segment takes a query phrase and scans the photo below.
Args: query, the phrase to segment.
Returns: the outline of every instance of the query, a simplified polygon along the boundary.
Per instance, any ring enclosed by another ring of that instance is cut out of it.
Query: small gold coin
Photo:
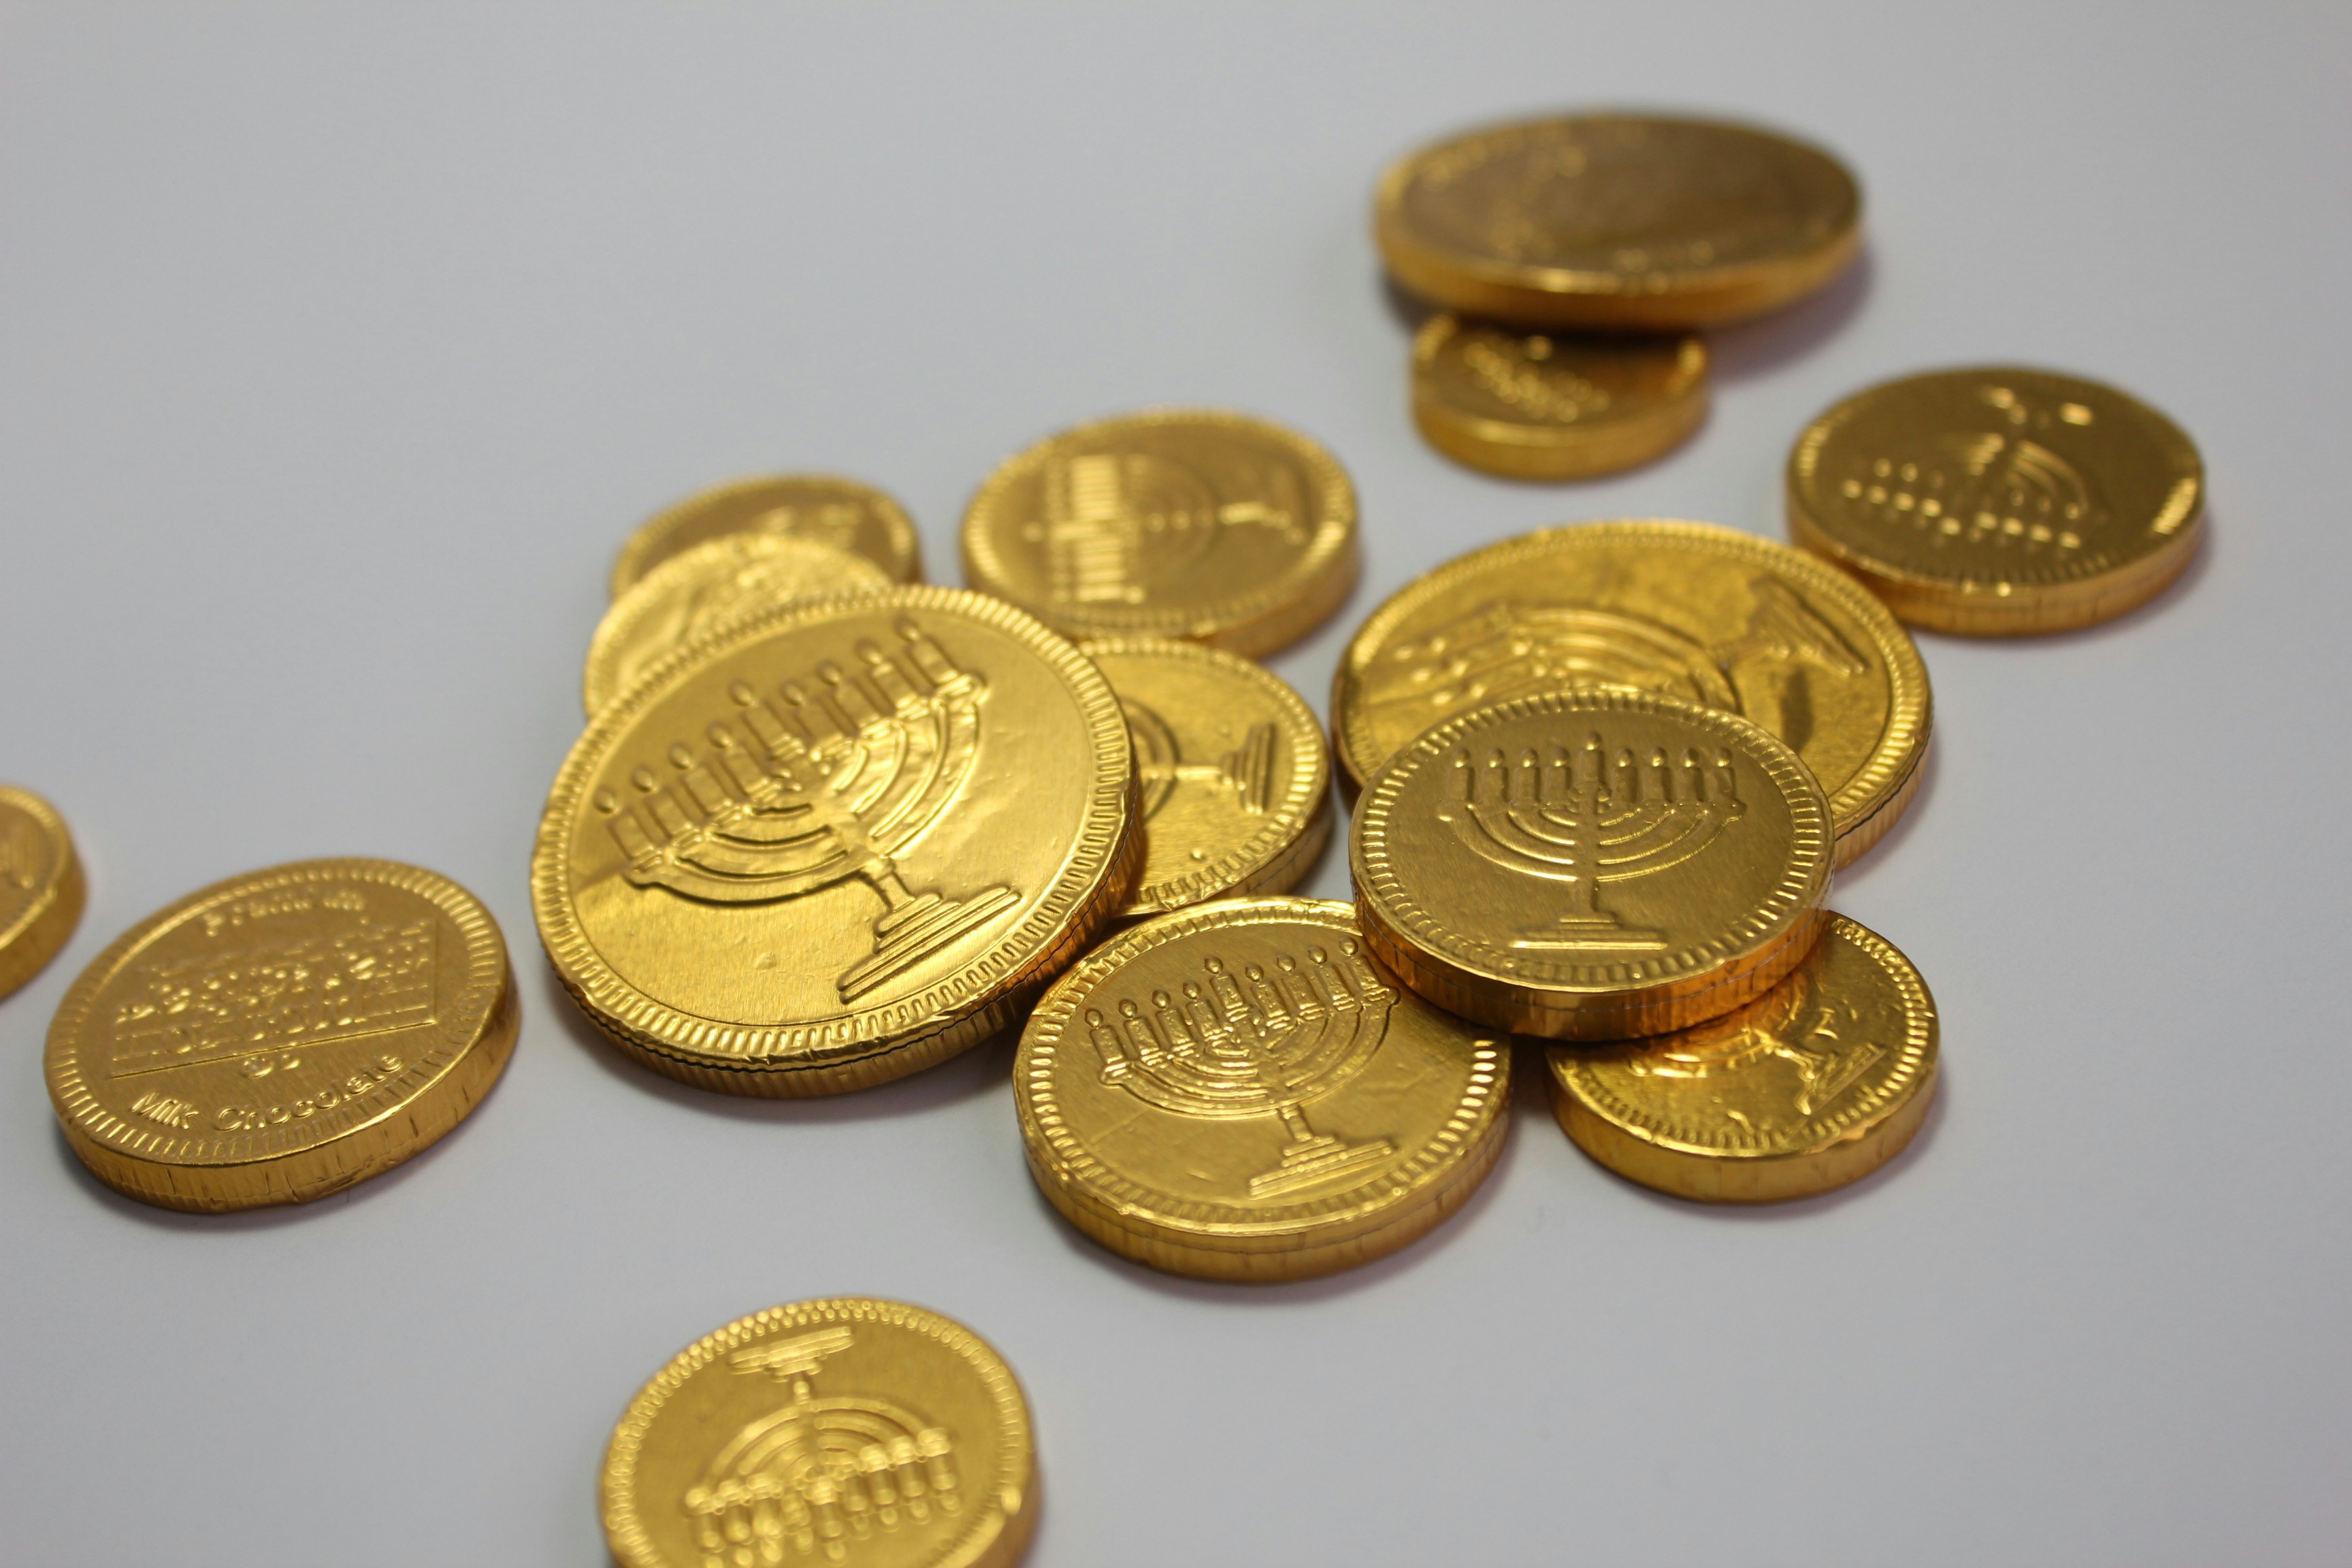
[[[504,942],[490,912],[457,883],[425,869],[372,858],[335,858],[292,863],[224,880],[182,899],[119,936],[77,979],[51,1024],[45,1058],[49,1094],[70,1146],[101,1181],[130,1196],[168,1208],[210,1213],[315,1199],[383,1172],[431,1145],[466,1117],[497,1081],[514,1044],[520,1016]]]
[[[1024,1028],[1014,1071],[1016,1103],[1032,1173],[1049,1199],[1080,1230],[1125,1257],[1172,1272],[1239,1281],[1296,1279],[1348,1268],[1406,1246],[1459,1207],[1490,1171],[1505,1134],[1510,1042],[1429,1006],[1371,965],[1350,908],[1330,901],[1261,897],[1212,902],[1136,926],[1087,956],[1050,991]]]
[[[1570,336],[1522,331],[1441,312],[1425,323],[1415,338],[1412,363],[1413,414],[1421,433],[1438,450],[1470,468],[1509,478],[1541,480],[1576,479],[1612,473],[1652,460],[1685,440],[1704,418],[1707,404],[1707,353],[1700,338]]]
[[[2113,618],[2153,598],[2179,575],[2196,552],[2203,529],[2203,465],[2194,444],[2171,420],[2123,392],[2087,380],[2030,370],[1997,367],[1928,374],[1875,385],[1831,408],[1801,435],[1787,469],[1791,537],[1858,574],[1908,623],[1941,631],[1980,636],[2029,635],[2073,628]]]
[[[1773,310],[1819,288],[1845,268],[1858,249],[1861,196],[1855,179],[1835,158],[1812,146],[1743,125],[1692,120],[1593,114],[1514,123],[1467,133],[1428,146],[1395,163],[1381,179],[1375,204],[1375,237],[1391,273],[1408,289],[1454,310],[1525,325],[1675,330],[1718,324]]]
[[[1223,896],[1288,890],[1309,871],[1329,836],[1329,756],[1318,721],[1293,689],[1261,666],[1202,645],[1151,637],[1097,641],[1081,647],[1108,679],[1125,714],[1135,754],[1145,858],[1140,880],[1120,918],[1153,915]]]
[[[746,532],[720,536],[667,559],[615,600],[597,626],[583,669],[583,703],[591,717],[669,654],[724,626],[771,607],[833,595],[878,591],[894,585],[884,571],[866,558],[833,545],[789,534]]]
[[[1933,717],[1927,672],[1910,637],[1879,601],[1815,557],[1743,532],[1692,522],[1638,521],[1591,523],[1533,532],[1468,553],[1412,583],[1372,613],[1351,642],[1338,667],[1331,708],[1343,784],[1358,785],[1431,723],[1496,700],[1544,690],[1607,684],[1654,690],[1745,716],[1794,747],[1828,792],[1837,831],[1837,865],[1848,864],[1885,836],[1916,792]]]
[[[45,799],[26,790],[0,784],[0,997],[5,997],[32,980],[67,943],[77,925],[85,903],[85,880],[64,819]]]
[[[1008,1568],[1024,1554],[1040,1510],[1028,1405],[1012,1371],[992,1347],[960,1323],[918,1307],[869,1298],[840,1298],[781,1306],[734,1321],[681,1352],[633,1398],[608,1444],[598,1492],[612,1556],[625,1568],[763,1568],[784,1563],[851,1564],[860,1568]]]
[[[732,533],[753,532],[809,539],[861,555],[875,563],[896,584],[920,580],[919,540],[908,513],[887,494],[854,480],[824,475],[785,475],[740,479],[698,493],[643,524],[627,541],[614,565],[609,589],[615,600],[663,562],[695,546]]]
[[[1608,1039],[1664,1033],[1725,1014],[1769,988],[1810,951],[1821,927],[1832,850],[1828,801],[1798,754],[1768,731],[1735,715],[1654,693],[1603,688],[1533,695],[1475,710],[1430,729],[1390,761],[1366,788],[1349,842],[1360,918],[1371,952],[1427,1000],[1494,1026],[1554,1038]]]
[[[1908,1143],[1924,1119],[1937,1083],[1938,1024],[1932,998],[1917,972],[1898,950],[1855,921],[1834,915],[1811,955],[1774,989],[1734,1013],[1671,1036],[1595,1047],[1555,1047],[1549,1052],[1556,1113],[1570,1138],[1594,1160],[1628,1179],[1685,1198],[1714,1202],[1770,1202],[1814,1195],[1857,1180],[1888,1162]]]
[[[985,481],[967,509],[961,533],[966,576],[972,586],[1018,604],[1072,637],[1153,636],[1199,640],[1249,658],[1264,657],[1303,637],[1339,606],[1360,567],[1356,504],[1351,484],[1330,454],[1303,436],[1262,419],[1216,411],[1160,410],[1100,420],[1054,436],[1004,461]]]
[[[1131,833],[1132,752],[1118,703],[1099,671],[1070,645],[1009,604],[954,589],[904,587],[772,610],[674,654],[595,717],[561,768],[544,814],[532,865],[533,910],[558,975],[592,1019],[645,1065],[701,1087],[754,1095],[827,1094],[883,1082],[940,1061],[995,1032],[1125,904],[1141,860],[1140,838]]]

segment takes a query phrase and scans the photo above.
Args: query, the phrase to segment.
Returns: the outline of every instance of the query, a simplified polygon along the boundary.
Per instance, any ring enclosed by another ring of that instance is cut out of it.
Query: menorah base
[[[1527,950],[1593,949],[1629,949],[1659,950],[1669,945],[1664,934],[1623,926],[1613,915],[1598,912],[1570,914],[1513,939],[1511,947]]]
[[[1020,896],[1009,889],[998,886],[962,900],[950,900],[934,894],[924,894],[895,908],[875,923],[876,948],[873,953],[844,973],[836,983],[843,1002],[850,1002],[918,963],[1018,903]]]
[[[1394,1144],[1386,1139],[1352,1146],[1330,1136],[1318,1136],[1286,1145],[1277,1168],[1250,1179],[1249,1189],[1254,1198],[1283,1194],[1343,1173],[1350,1173],[1381,1163],[1394,1154]]]

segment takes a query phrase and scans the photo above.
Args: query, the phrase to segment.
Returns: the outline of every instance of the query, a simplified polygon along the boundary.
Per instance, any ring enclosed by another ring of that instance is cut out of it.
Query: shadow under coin
[[[1820,290],[1766,316],[1709,331],[1707,338],[1713,373],[1726,382],[1769,374],[1811,352],[1843,327],[1857,314],[1873,287],[1874,262],[1867,239],[1851,265]]]
[[[1852,864],[1835,871],[1832,889],[1833,904],[1837,893],[1853,886],[1891,858],[1899,855],[1900,847],[1929,808],[1937,780],[1943,744],[1931,736],[1928,750],[1918,764],[1920,771],[1917,784],[1902,814],[1882,837]]]
[[[880,1086],[835,1094],[794,1098],[743,1096],[707,1089],[660,1074],[627,1055],[583,1012],[551,968],[540,967],[545,1009],[599,1067],[635,1089],[684,1108],[738,1120],[791,1124],[865,1121],[918,1114],[996,1091],[1009,1082],[1014,1045],[1025,1014],[997,1034],[938,1065]]]

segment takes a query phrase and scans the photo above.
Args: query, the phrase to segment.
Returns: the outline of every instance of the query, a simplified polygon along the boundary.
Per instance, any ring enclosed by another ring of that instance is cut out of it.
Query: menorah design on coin
[[[1676,764],[1657,749],[1643,768],[1627,748],[1619,751],[1612,767],[1597,732],[1575,752],[1556,745],[1546,761],[1529,747],[1514,762],[1497,748],[1481,764],[1465,750],[1455,754],[1449,798],[1436,811],[1466,847],[1507,870],[1566,884],[1569,904],[1552,921],[1520,934],[1510,945],[1521,949],[1664,948],[1668,941],[1662,933],[1628,927],[1597,903],[1599,886],[1663,871],[1701,853],[1743,814],[1728,751],[1719,751],[1710,764],[1687,749]]]
[[[856,673],[826,661],[807,684],[787,681],[766,698],[740,679],[729,689],[737,712],[707,727],[703,752],[674,743],[667,758],[679,775],[664,786],[642,765],[631,778],[640,798],[625,809],[612,790],[599,790],[595,802],[625,855],[627,881],[717,903],[761,903],[800,897],[855,878],[867,883],[884,900],[872,953],[837,977],[840,997],[850,1003],[1019,904],[1015,890],[994,886],[960,900],[908,889],[894,860],[939,819],[965,783],[976,755],[984,685],[912,621],[902,617],[895,627],[899,646],[887,652],[869,639],[856,644]]]
[[[1302,952],[1243,963],[1237,975],[1223,957],[1205,957],[1200,978],[1150,993],[1148,1006],[1129,997],[1086,1009],[1085,1021],[1102,1062],[1101,1081],[1122,1087],[1148,1103],[1182,1116],[1215,1119],[1276,1115],[1289,1138],[1276,1167],[1249,1180],[1252,1197],[1274,1197],[1379,1164],[1395,1152],[1387,1138],[1353,1145],[1311,1130],[1303,1107],[1347,1084],[1371,1059],[1382,1039],[1396,994],[1374,975],[1353,938],[1339,938],[1331,948],[1309,942]]]
[[[1227,527],[1258,525],[1299,543],[1305,539],[1303,499],[1292,476],[1278,466],[1265,477],[1273,499],[1220,502],[1210,482],[1183,464],[1146,452],[1078,454],[1051,463],[1044,476],[1046,517],[1024,530],[1046,546],[1049,593],[1056,602],[1135,605],[1144,600],[1147,554],[1165,569],[1199,559]]]
[[[1155,710],[1125,697],[1119,701],[1134,743],[1142,816],[1148,820],[1158,813],[1181,784],[1193,784],[1230,793],[1244,815],[1263,815],[1272,808],[1276,782],[1276,726],[1268,722],[1251,726],[1239,747],[1222,755],[1214,763],[1185,762],[1172,727]]]
[[[705,1568],[758,1568],[811,1557],[843,1563],[858,1544],[962,1509],[950,1435],[919,1414],[886,1400],[866,1395],[820,1397],[813,1384],[821,1362],[856,1343],[853,1329],[835,1326],[783,1342],[738,1350],[727,1359],[738,1374],[766,1374],[790,1386],[790,1404],[743,1426],[710,1462],[682,1500]]]

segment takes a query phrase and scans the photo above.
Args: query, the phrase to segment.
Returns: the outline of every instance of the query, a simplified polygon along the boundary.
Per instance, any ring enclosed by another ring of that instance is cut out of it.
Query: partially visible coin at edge
[[[1609,474],[1653,460],[1686,440],[1704,418],[1707,405],[1707,352],[1700,338],[1573,335],[1524,331],[1446,313],[1433,317],[1416,334],[1412,355],[1412,405],[1416,426],[1432,446],[1459,463],[1497,476],[1531,480],[1569,480]]]
[[[127,1195],[168,1208],[213,1212],[316,1199],[387,1170],[437,1141],[468,1114],[500,1075],[515,1040],[519,1013],[503,939],[488,910],[457,883],[426,869],[378,859],[341,858],[292,863],[227,879],[184,898],[124,932],[83,971],[60,1005],[48,1035],[45,1063],[50,1097],[71,1147],[101,1180]]]
[[[625,542],[611,571],[610,592],[615,600],[662,562],[700,543],[732,533],[751,532],[811,539],[860,554],[878,565],[894,583],[920,580],[919,540],[910,518],[896,500],[876,489],[851,479],[825,475],[798,474],[759,477],[732,481],[691,496],[644,523]]]
[[[0,998],[16,991],[37,975],[71,938],[84,907],[86,886],[80,864],[64,819],[48,802],[29,791],[0,784]]]

